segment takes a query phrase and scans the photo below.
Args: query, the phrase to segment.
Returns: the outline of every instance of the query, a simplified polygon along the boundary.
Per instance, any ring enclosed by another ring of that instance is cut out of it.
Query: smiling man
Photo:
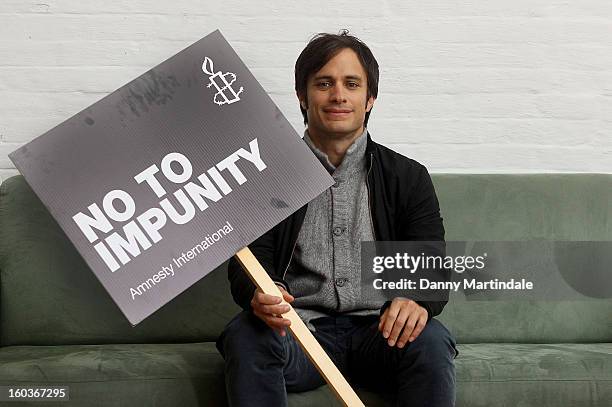
[[[344,375],[356,386],[394,393],[400,406],[453,406],[455,398],[455,371],[456,343],[449,331],[435,318],[442,310],[447,301],[416,302],[408,298],[398,297],[386,302],[362,295],[360,287],[360,241],[377,240],[444,241],[444,229],[433,185],[425,166],[372,141],[366,127],[378,93],[378,65],[368,46],[346,31],[337,34],[319,34],[313,38],[299,56],[295,68],[295,88],[306,127],[304,141],[336,180],[333,186],[249,246],[281,290],[284,298],[264,294],[254,286],[235,260],[230,261],[228,270],[233,298],[244,310],[229,322],[216,344],[225,359],[226,391],[231,406],[287,406],[287,393],[314,389],[326,383],[295,340],[287,331],[290,321],[282,316],[291,304]]]

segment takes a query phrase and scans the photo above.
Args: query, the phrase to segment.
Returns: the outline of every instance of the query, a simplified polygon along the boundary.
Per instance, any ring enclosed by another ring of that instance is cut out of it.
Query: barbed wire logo
[[[209,75],[210,83],[206,86],[209,88],[214,85],[217,91],[214,97],[214,103],[218,105],[231,104],[240,100],[239,96],[244,90],[242,85],[238,91],[236,91],[231,86],[236,80],[236,75],[231,72],[222,73],[221,71],[214,72],[214,68],[212,60],[206,56],[202,66],[202,71]]]

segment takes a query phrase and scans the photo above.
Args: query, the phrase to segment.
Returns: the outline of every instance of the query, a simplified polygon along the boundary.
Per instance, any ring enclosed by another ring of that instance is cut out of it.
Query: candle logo
[[[213,61],[206,56],[202,66],[203,72],[209,75],[210,83],[206,86],[209,88],[214,85],[217,91],[214,97],[214,103],[218,105],[231,104],[240,100],[239,96],[243,91],[243,86],[236,92],[231,85],[236,81],[236,75],[231,72],[222,73],[221,71],[214,72]]]

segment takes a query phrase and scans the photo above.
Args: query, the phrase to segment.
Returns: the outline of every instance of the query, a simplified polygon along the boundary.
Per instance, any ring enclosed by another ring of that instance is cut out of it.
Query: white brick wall
[[[223,2],[181,1],[107,0],[103,2],[68,0],[1,0],[0,13],[0,179],[17,173],[6,154],[56,125],[213,30],[219,27],[298,131],[302,131],[301,117],[293,92],[293,62],[313,33],[348,28],[371,47],[381,66],[380,94],[373,111],[369,128],[376,140],[424,163],[433,172],[612,172],[612,2],[608,0],[478,0],[312,1],[307,2],[227,0]]]

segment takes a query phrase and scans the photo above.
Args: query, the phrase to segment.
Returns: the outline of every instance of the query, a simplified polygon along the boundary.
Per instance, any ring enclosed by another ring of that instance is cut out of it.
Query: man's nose
[[[330,93],[330,97],[332,101],[338,103],[342,103],[346,102],[345,90],[344,89],[342,85],[342,84],[337,83],[333,85],[333,86]]]

